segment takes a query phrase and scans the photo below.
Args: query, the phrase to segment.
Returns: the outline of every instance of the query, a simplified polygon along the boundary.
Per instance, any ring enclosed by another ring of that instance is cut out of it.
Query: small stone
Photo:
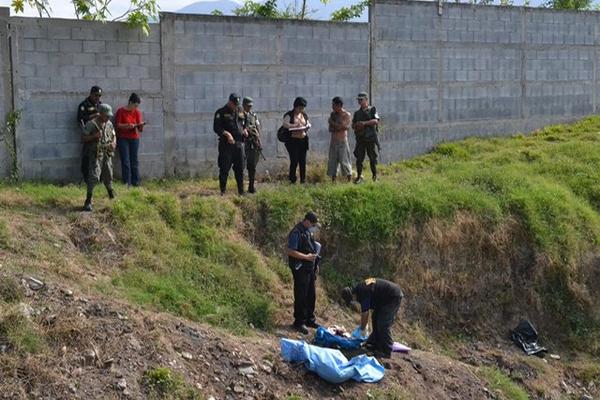
[[[32,315],[36,313],[35,312],[33,308],[28,304],[24,303],[19,303],[19,311],[21,315],[27,319],[31,319]]]
[[[239,373],[242,375],[251,375],[255,373],[255,371],[253,367],[249,366],[247,367],[243,367],[238,369]]]
[[[82,374],[83,370],[82,369],[78,367],[78,368],[73,369],[72,373],[71,371],[71,376],[76,377]]]
[[[0,346],[0,354],[4,354],[8,352],[8,345],[4,344],[3,344],[1,345]]]
[[[32,277],[28,277],[27,280],[27,284],[30,289],[34,291],[37,291],[42,289],[45,285],[45,283],[37,279]]]
[[[193,358],[192,354],[188,352],[182,352],[181,355],[184,359],[188,360],[192,360]]]
[[[62,356],[66,355],[67,351],[67,346],[63,346],[60,350],[60,352]]]
[[[214,380],[216,382],[220,382],[221,380],[217,377],[215,375]]]
[[[91,349],[84,351],[84,359],[85,365],[93,365],[95,362],[97,358],[97,355],[95,351]]]
[[[214,396],[211,396],[207,399],[210,400],[216,400]]]
[[[549,354],[550,358],[557,360],[560,360],[561,359],[560,355],[554,354],[550,354],[550,356]]]
[[[70,391],[74,394],[77,392],[77,389],[75,385],[73,384],[69,384],[68,387]]]
[[[65,296],[66,297],[72,297],[73,295],[73,291],[69,289],[63,289],[65,288],[61,289],[61,291]]]
[[[131,393],[129,390],[130,389],[126,389],[123,391],[123,395],[126,397],[131,397],[132,394]]]
[[[122,321],[125,321],[129,319],[127,315],[123,315],[119,313],[117,313],[117,318]]]
[[[127,383],[125,379],[126,378],[122,378],[117,381],[117,388],[122,391],[124,391],[127,387]]]
[[[202,384],[198,383],[196,383],[195,386],[198,390],[202,390],[203,388]]]
[[[263,365],[262,364],[261,369],[268,374],[271,374],[272,372],[272,368],[267,365]]]
[[[129,341],[131,345],[134,350],[139,351],[142,349],[142,346],[138,339],[132,336]]]
[[[244,390],[243,386],[239,385],[240,384],[235,384],[233,387],[233,391],[236,393],[243,393],[244,391]]]

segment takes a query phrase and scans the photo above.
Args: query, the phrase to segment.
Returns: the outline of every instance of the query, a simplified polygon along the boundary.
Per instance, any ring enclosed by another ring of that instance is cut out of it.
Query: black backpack
[[[277,133],[277,138],[280,142],[285,143],[290,140],[291,136],[291,134],[289,130],[282,125],[278,130]],[[290,123],[292,124],[294,123],[294,119],[293,110],[292,111],[288,111],[284,116],[290,115]],[[305,117],[305,119],[307,119],[307,115],[303,113]]]

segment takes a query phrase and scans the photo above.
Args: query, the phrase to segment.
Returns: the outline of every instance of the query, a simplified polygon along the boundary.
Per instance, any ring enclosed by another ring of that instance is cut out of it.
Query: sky
[[[52,10],[52,17],[69,18],[74,18],[73,6],[70,0],[49,0]],[[158,0],[158,2],[162,11],[176,11],[190,4],[197,2],[199,0]],[[111,9],[115,17],[126,11],[130,3],[129,0],[113,0],[111,4]],[[21,16],[27,16],[38,17],[36,10],[26,6],[24,14],[18,14]],[[0,0],[0,7],[9,7],[13,0]],[[15,14],[11,8],[11,15],[15,15]]]

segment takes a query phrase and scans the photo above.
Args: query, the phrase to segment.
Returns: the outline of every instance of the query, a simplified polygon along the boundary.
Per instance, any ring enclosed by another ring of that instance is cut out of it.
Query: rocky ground
[[[386,373],[384,380],[377,384],[346,383],[339,385],[329,384],[305,369],[303,365],[286,363],[279,357],[279,336],[298,338],[296,334],[283,325],[273,333],[257,332],[247,337],[237,337],[211,327],[176,318],[170,315],[153,313],[111,299],[83,294],[63,283],[33,280],[26,276],[4,274],[1,279],[14,281],[25,295],[17,305],[18,312],[33,323],[46,339],[46,350],[33,355],[19,352],[0,342],[0,399],[144,399],[150,397],[146,376],[148,371],[164,366],[183,377],[186,387],[208,399],[277,399],[294,398],[317,399],[495,399],[512,398],[497,390],[476,371],[482,366],[495,366],[530,389],[531,398],[548,399],[592,399],[599,395],[595,385],[586,386],[563,365],[561,360],[532,358],[527,360],[509,341],[499,340],[493,343],[467,342],[444,355],[416,349],[407,355],[394,354],[391,360],[385,361]]]

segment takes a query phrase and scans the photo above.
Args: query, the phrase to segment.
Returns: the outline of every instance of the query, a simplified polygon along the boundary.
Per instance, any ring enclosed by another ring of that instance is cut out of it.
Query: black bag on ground
[[[522,348],[527,355],[532,355],[544,352],[548,352],[546,348],[541,346],[537,343],[538,338],[538,334],[536,330],[529,320],[521,320],[515,329],[511,333],[511,338],[514,343],[518,346]]]

